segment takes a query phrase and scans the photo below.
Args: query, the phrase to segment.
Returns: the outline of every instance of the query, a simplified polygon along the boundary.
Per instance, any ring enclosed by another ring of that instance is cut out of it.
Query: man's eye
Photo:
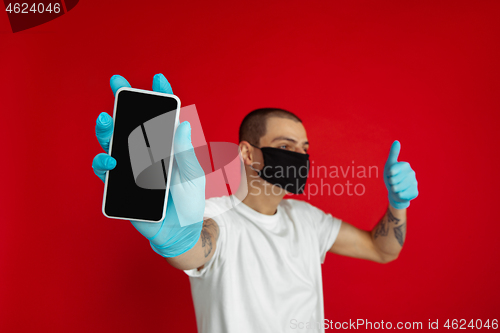
[[[284,149],[288,149],[288,145],[282,145],[278,148]]]

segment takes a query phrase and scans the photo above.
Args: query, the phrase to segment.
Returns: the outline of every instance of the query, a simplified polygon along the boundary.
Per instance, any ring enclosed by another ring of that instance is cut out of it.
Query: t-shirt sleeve
[[[187,275],[191,277],[202,277],[209,273],[221,265],[223,260],[223,253],[225,245],[226,233],[226,228],[223,211],[224,209],[213,200],[208,199],[205,204],[204,218],[213,218],[217,224],[219,228],[219,236],[216,243],[216,248],[214,254],[211,259],[207,262],[205,264],[201,270],[199,270],[196,268],[188,270],[183,270]]]
[[[342,222],[341,220],[331,215],[326,213],[320,209],[315,207],[306,202],[308,214],[314,227],[316,235],[318,240],[321,263],[324,263],[327,253],[334,243],[339,233]]]

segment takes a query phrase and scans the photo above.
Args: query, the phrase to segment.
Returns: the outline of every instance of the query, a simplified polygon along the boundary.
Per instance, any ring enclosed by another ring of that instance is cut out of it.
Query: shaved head
[[[260,143],[260,138],[266,134],[266,130],[267,120],[272,117],[276,117],[281,118],[290,119],[294,121],[302,123],[301,119],[291,112],[283,109],[275,108],[261,108],[253,111],[248,114],[243,120],[240,126],[239,133],[239,142],[246,141],[254,145],[258,146]]]

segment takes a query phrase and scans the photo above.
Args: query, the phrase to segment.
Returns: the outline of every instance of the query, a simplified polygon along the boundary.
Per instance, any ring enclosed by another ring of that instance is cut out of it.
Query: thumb
[[[398,162],[397,160],[401,149],[401,145],[399,141],[397,140],[395,141],[394,141],[391,147],[389,155],[387,161],[386,165],[392,165]]]
[[[175,133],[174,142],[174,154],[177,155],[188,150],[194,149],[191,142],[191,127],[189,121],[183,121],[177,128]]]
[[[177,162],[178,169],[181,175],[182,182],[186,181],[190,181],[205,175],[201,166],[196,157],[191,139],[191,125],[186,121],[177,127],[177,130],[175,131],[174,146],[175,161]]]

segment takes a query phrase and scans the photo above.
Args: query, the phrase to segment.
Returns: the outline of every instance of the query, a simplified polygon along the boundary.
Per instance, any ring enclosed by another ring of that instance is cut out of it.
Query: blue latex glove
[[[149,240],[154,251],[164,257],[175,257],[191,249],[197,242],[200,236],[203,223],[203,215],[205,207],[205,177],[202,169],[195,155],[191,140],[191,128],[189,122],[184,122],[178,126],[174,139],[174,161],[171,176],[171,188],[169,192],[166,215],[163,221],[158,223],[131,221],[132,225],[144,236]],[[113,130],[113,118],[103,111],[98,117],[96,123],[96,136],[102,148],[108,153],[109,145]],[[92,166],[96,175],[104,182],[107,171],[113,169],[116,165],[116,160],[107,154],[101,153],[95,156]],[[153,91],[173,94],[170,84],[162,74],[156,74],[153,80]],[[109,80],[114,95],[120,87],[131,87],[126,79],[119,75],[115,75]],[[183,227],[179,224],[181,219],[186,222],[199,221]]]
[[[395,209],[402,209],[406,208],[410,205],[410,201],[418,196],[418,191],[415,171],[411,168],[409,163],[405,162],[398,162],[397,160],[400,152],[401,144],[396,140],[392,144],[388,158],[384,168],[384,180],[388,193],[389,202]]]

